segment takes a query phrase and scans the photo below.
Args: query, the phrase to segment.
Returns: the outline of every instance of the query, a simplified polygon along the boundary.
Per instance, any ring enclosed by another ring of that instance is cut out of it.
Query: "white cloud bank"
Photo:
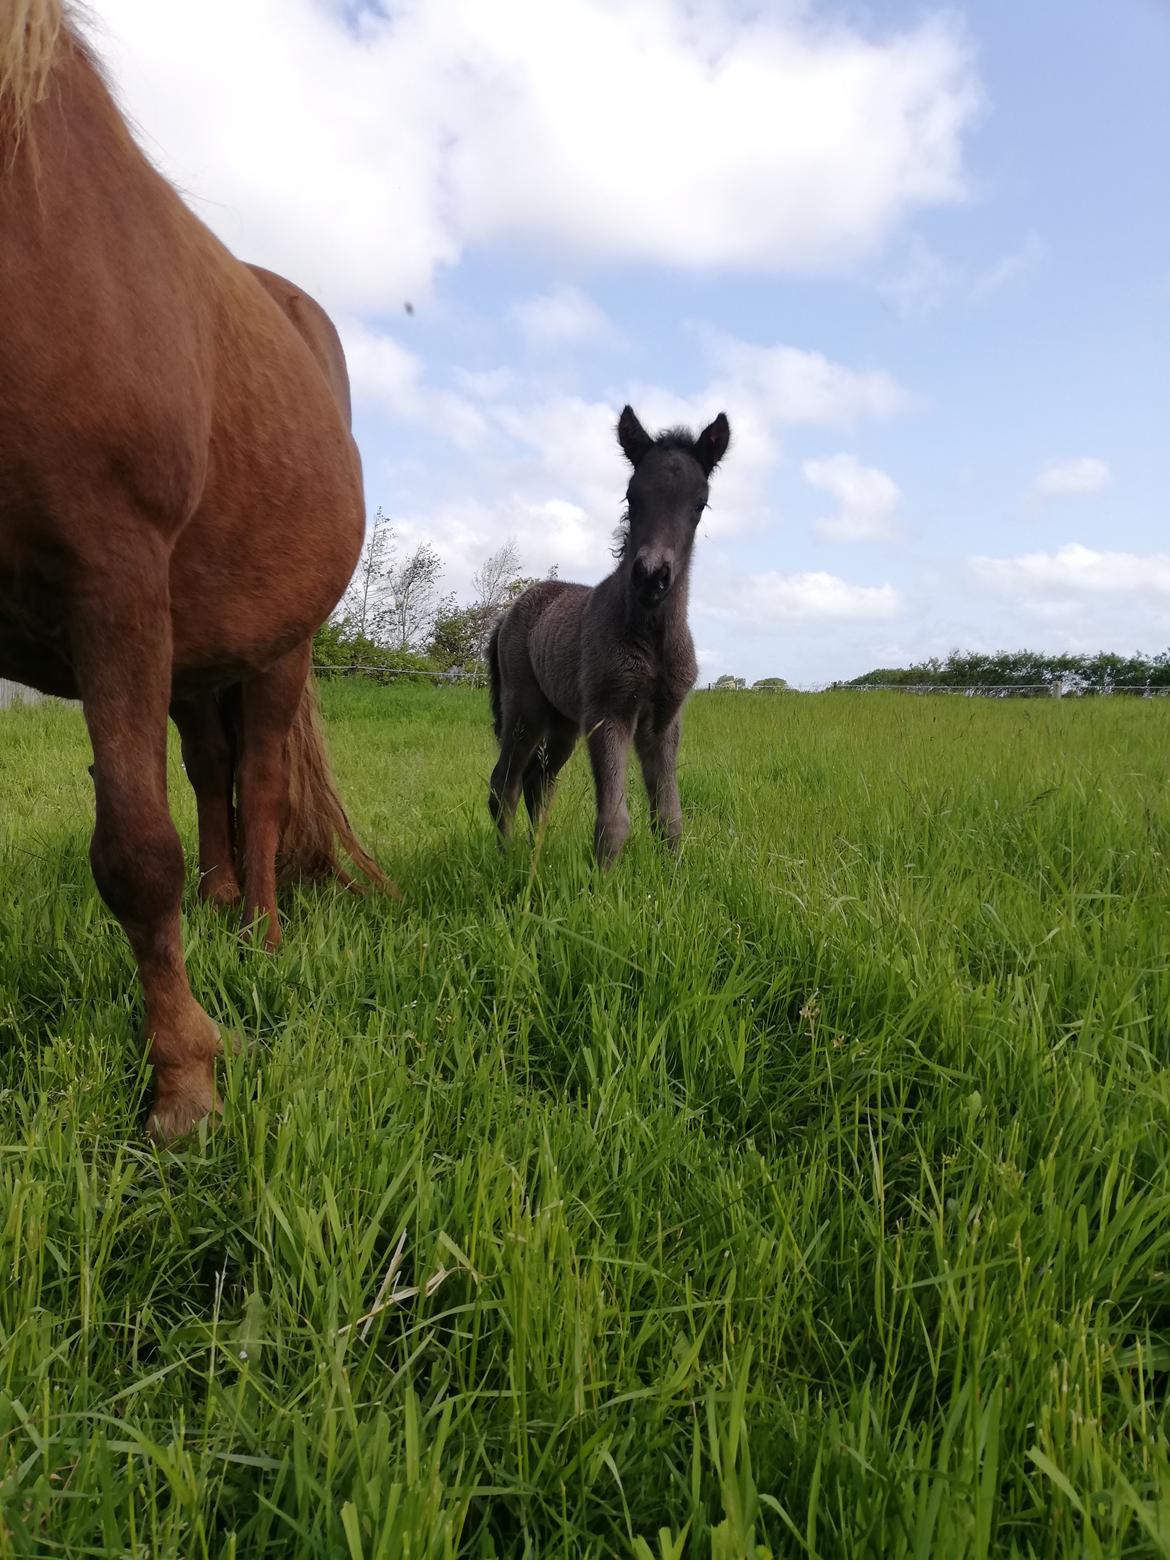
[[[1100,551],[1073,542],[1052,553],[1032,553],[1011,558],[973,557],[968,564],[977,581],[1002,594],[1015,596],[1071,598],[1115,594],[1126,594],[1144,598],[1170,598],[1170,554],[1160,553],[1141,554],[1121,551]]]
[[[963,143],[981,104],[972,53],[960,24],[939,16],[901,27],[864,30],[843,15],[829,25],[804,5],[766,7],[746,19],[718,0],[680,6],[669,0],[497,0],[404,0],[388,14],[313,0],[102,0],[97,44],[149,151],[238,253],[284,270],[336,307],[365,312],[399,308],[472,245],[519,243],[615,261],[770,273],[839,271],[874,253],[908,213],[964,198]]]
[[[789,573],[767,571],[743,580],[736,588],[713,600],[699,599],[698,610],[707,616],[734,622],[738,629],[768,633],[793,625],[816,622],[883,621],[899,617],[903,607],[898,591],[890,583],[873,586],[853,584],[831,573],[819,571]]]

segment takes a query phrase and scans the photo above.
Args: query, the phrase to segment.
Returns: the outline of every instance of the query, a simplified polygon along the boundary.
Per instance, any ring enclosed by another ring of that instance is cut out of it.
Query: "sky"
[[[607,572],[628,475],[613,429],[626,400],[650,429],[729,415],[733,436],[693,553],[690,617],[704,683],[726,672],[808,686],[961,648],[1156,651],[1170,646],[1170,178],[1170,0],[983,0],[963,6],[711,0],[470,0],[95,0],[92,34],[142,146],[234,253],[292,277],[330,310],[346,345],[369,510],[386,513],[404,550],[426,539],[444,559],[443,589],[467,597],[477,564],[511,537],[527,572],[595,582]]]

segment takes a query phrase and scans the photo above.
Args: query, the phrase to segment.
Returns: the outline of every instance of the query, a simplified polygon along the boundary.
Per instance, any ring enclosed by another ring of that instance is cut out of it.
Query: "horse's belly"
[[[193,518],[178,541],[172,560],[170,584],[175,676],[213,672],[240,675],[265,668],[312,635],[336,605],[348,583],[361,548],[362,510],[352,503],[343,507],[340,519],[323,527],[319,517],[329,509],[260,512],[244,518],[203,513]]]

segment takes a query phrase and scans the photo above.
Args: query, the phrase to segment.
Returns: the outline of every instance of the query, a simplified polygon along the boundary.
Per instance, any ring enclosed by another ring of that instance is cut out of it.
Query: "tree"
[[[465,627],[470,639],[472,657],[477,660],[484,660],[491,633],[505,610],[527,583],[519,578],[520,554],[514,539],[510,538],[488,557],[473,576],[474,600],[467,609]]]
[[[483,629],[483,613],[475,606],[459,609],[453,601],[444,605],[436,615],[428,652],[433,659],[447,667],[477,662],[482,659],[481,646],[486,639]]]
[[[722,691],[738,690],[746,688],[746,679],[729,674],[724,674],[714,681],[714,689]]]
[[[386,604],[380,616],[379,625],[392,648],[404,651],[421,644],[428,637],[440,608],[436,598],[438,581],[443,571],[443,564],[438,554],[431,545],[423,541],[401,564],[386,571]]]
[[[788,685],[785,679],[776,675],[758,680],[752,684],[753,691],[766,691],[775,692],[788,690]]]
[[[351,634],[363,639],[375,639],[379,616],[383,612],[387,586],[387,576],[394,553],[395,532],[380,507],[368,531],[355,572],[335,617]]]
[[[518,576],[521,562],[518,548],[513,537],[509,539],[487,558],[473,576],[472,585],[475,594],[473,605],[483,608],[502,611],[511,598],[511,586]]]

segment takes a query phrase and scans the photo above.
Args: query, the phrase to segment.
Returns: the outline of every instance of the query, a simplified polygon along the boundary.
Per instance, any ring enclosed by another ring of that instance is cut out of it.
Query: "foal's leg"
[[[301,700],[310,669],[311,647],[310,641],[292,651],[265,672],[246,680],[242,686],[241,748],[238,767],[240,824],[244,875],[244,926],[249,929],[265,918],[265,948],[271,952],[280,944],[281,936],[276,903],[276,857],[288,810],[289,780],[288,737]]]
[[[196,796],[199,841],[200,899],[222,905],[236,904],[242,896],[235,863],[234,755],[232,737],[215,694],[210,691],[173,704],[171,714],[180,733],[184,765]]]
[[[651,724],[639,725],[635,737],[635,743],[641,764],[653,828],[672,850],[678,850],[682,833],[682,813],[676,776],[677,756],[681,733],[681,717],[677,713],[664,727],[657,729]]]
[[[503,841],[509,837],[527,769],[545,733],[543,719],[505,707],[505,718],[502,726],[501,751],[491,777],[489,789],[489,810]]]
[[[629,749],[632,736],[632,722],[594,717],[586,726],[588,747],[594,776],[596,799],[595,852],[597,860],[603,867],[611,864],[619,853],[629,833],[629,818],[626,797],[626,775]]]
[[[547,808],[559,773],[571,755],[576,743],[578,732],[575,724],[558,717],[547,729],[544,741],[529,761],[523,776],[523,791],[525,804],[534,828],[538,826]]]
[[[86,580],[84,594],[71,605],[71,635],[76,679],[94,753],[95,825],[91,846],[92,869],[101,895],[124,929],[135,956],[145,1001],[149,1057],[154,1069],[153,1105],[146,1128],[161,1140],[182,1135],[219,1105],[214,1084],[214,1058],[220,1046],[216,1026],[191,995],[182,952],[180,906],[184,875],[183,850],[168,809],[166,779],[167,722],[172,658],[166,559],[143,559],[133,572],[116,569]]]

